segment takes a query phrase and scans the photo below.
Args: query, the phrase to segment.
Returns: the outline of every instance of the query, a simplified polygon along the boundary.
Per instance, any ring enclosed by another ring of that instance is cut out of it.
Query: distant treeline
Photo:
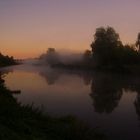
[[[12,65],[16,64],[16,62],[14,58],[12,56],[10,57],[6,55],[6,56],[0,53],[0,67]]]
[[[90,49],[87,49],[82,55],[81,59],[73,61],[72,63],[62,63],[64,62],[58,58],[60,58],[59,53],[56,52],[54,48],[49,48],[46,53],[40,56],[40,59],[44,59],[45,61],[46,62],[52,66],[58,66],[70,68],[97,69],[122,69],[132,66],[140,65],[140,33],[138,33],[138,35],[137,39],[135,43],[130,45],[131,44],[123,44],[121,40],[120,39],[119,35],[115,30],[114,28],[107,26],[109,27],[103,27],[97,28],[95,33],[93,37],[94,37],[94,39],[90,46]]]

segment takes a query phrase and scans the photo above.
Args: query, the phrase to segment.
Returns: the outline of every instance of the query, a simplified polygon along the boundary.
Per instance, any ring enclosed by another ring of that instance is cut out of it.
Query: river
[[[97,127],[111,138],[114,139],[119,140],[123,139],[128,140],[139,140],[140,136],[140,76],[134,75],[124,75],[104,73],[98,73],[81,71],[53,69],[47,66],[43,65],[34,65],[30,63],[26,63],[21,65],[13,66],[1,69],[7,87],[12,90],[21,90],[21,94],[17,94],[13,95],[21,104],[26,105],[28,104],[40,109],[45,113],[48,113],[53,116],[64,116],[68,115],[75,116],[90,125],[96,128]]]

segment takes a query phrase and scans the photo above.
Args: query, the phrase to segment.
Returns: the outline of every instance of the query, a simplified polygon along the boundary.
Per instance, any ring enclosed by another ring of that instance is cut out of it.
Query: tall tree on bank
[[[118,48],[123,46],[121,41],[120,40],[119,35],[114,29],[114,28],[108,26],[108,27],[104,28],[106,27],[101,27],[96,29],[96,31],[94,35],[94,40],[91,45],[93,57],[93,59],[97,65],[103,65],[110,64],[114,63],[115,57],[116,56],[115,52],[117,51],[114,51]]]
[[[137,49],[140,53],[140,33],[138,33],[136,44]]]

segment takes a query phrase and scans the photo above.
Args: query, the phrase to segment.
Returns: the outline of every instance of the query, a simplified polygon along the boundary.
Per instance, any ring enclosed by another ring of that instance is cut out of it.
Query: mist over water
[[[50,64],[56,63],[59,62],[57,63],[69,64],[73,64],[78,63],[83,61],[83,53],[77,52],[77,53],[73,51],[70,51],[66,50],[68,51],[59,50],[55,50],[55,48],[47,48],[49,49],[45,52],[47,53],[42,54],[40,57],[40,59],[39,64],[40,64],[44,65],[49,63]]]

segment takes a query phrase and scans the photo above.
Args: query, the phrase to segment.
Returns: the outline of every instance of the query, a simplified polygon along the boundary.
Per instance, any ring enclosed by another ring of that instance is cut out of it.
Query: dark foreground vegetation
[[[0,53],[0,67],[13,65],[17,64],[14,58],[12,57],[6,56]]]
[[[126,44],[124,45],[120,39],[119,35],[114,29],[114,28],[108,26],[107,28],[103,27],[97,28],[95,33],[93,42],[91,44],[90,50],[86,50],[82,55],[81,59],[79,60],[72,61],[67,63],[62,60],[66,58],[61,58],[61,56],[56,52],[54,48],[49,48],[46,54],[45,54],[40,57],[41,59],[45,59],[47,63],[51,65],[53,67],[57,67],[75,69],[94,70],[96,70],[118,72],[122,73],[123,72],[128,72],[132,73],[135,72],[139,72],[140,68],[140,32],[138,35],[136,43],[132,44],[133,45]]]
[[[53,118],[46,114],[46,115],[37,109],[36,109],[31,106],[24,106],[17,102],[17,101],[12,95],[11,91],[6,88],[4,82],[4,81],[1,77],[0,80],[0,139],[3,140],[100,140],[105,139],[104,135],[99,133],[98,130],[90,128],[82,122],[77,119],[73,117],[68,116],[68,117],[57,118]]]

